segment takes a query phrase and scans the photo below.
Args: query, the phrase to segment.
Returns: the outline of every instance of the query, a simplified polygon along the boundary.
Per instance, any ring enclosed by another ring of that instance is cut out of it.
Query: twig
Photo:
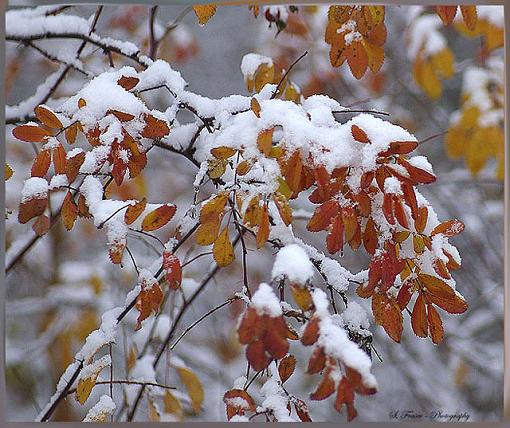
[[[279,91],[281,86],[292,69],[298,62],[308,54],[308,51],[305,51],[302,55],[295,60],[286,71],[280,80],[277,86],[270,99],[274,99],[277,95]]]
[[[212,309],[206,313],[201,317],[190,325],[190,326],[186,328],[176,341],[168,348],[172,351],[176,346],[187,333],[203,320],[218,310],[226,306],[239,299],[241,298],[238,296],[234,296],[221,304]]]

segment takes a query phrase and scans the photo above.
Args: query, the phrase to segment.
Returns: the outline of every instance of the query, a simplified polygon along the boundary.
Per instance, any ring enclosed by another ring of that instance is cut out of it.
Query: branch
[[[284,74],[280,80],[277,86],[270,99],[274,99],[276,97],[281,86],[292,69],[298,62],[308,54],[308,51],[306,51],[292,63],[289,68]]]

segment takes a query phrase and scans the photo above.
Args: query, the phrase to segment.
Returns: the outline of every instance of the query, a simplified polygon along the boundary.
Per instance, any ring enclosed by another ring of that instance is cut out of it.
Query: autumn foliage
[[[309,402],[332,399],[332,406],[351,420],[357,416],[356,397],[376,394],[379,386],[371,372],[371,353],[347,323],[339,324],[335,296],[342,299],[345,311],[355,299],[371,311],[370,318],[396,343],[402,342],[405,329],[415,334],[407,339],[429,338],[434,345],[440,345],[450,333],[443,327],[443,317],[466,312],[468,305],[454,282],[453,272],[460,268],[460,256],[450,241],[466,228],[460,219],[440,219],[418,188],[434,184],[437,177],[413,134],[369,111],[344,120],[349,110],[334,99],[318,94],[305,96],[291,78],[290,69],[263,55],[248,54],[241,65],[248,95],[212,101],[187,90],[186,81],[165,61],[115,50],[116,55],[137,59],[136,67],[115,67],[89,80],[84,87],[58,107],[38,103],[30,119],[13,127],[12,136],[21,143],[33,144],[37,151],[22,189],[17,218],[20,224],[30,223],[35,234],[41,238],[60,222],[70,235],[79,221],[104,231],[108,257],[113,265],[134,267],[139,279],[123,305],[90,334],[102,337],[97,348],[82,350],[75,391],[76,400],[84,406],[100,375],[112,362],[107,355],[99,358],[100,350],[115,343],[105,325],[118,325],[132,308],[137,312],[134,330],[150,330],[149,320],[159,317],[167,301],[181,302],[161,343],[151,341],[142,349],[131,349],[127,358],[130,373],[143,362],[155,371],[165,349],[173,349],[188,332],[175,336],[178,321],[202,290],[199,283],[193,291],[183,290],[188,264],[180,247],[185,241],[213,256],[204,287],[219,269],[240,265],[243,270],[242,287],[222,307],[236,301],[240,308],[232,332],[246,359],[247,373],[266,378],[260,401],[249,389],[252,382],[238,382],[222,396],[228,421],[263,415],[272,422],[295,414],[299,421],[312,421],[306,397],[297,397],[283,385],[295,376],[313,376]],[[332,68],[348,67],[355,79],[378,73],[384,65],[387,34],[384,6],[330,6],[323,35]],[[141,198],[115,198],[108,193],[109,186],[121,187],[151,172],[151,154],[166,149],[199,167],[193,187],[195,198],[189,206],[181,207],[174,201],[151,201],[148,195]],[[144,384],[126,401],[128,420],[133,418],[141,396],[146,392],[149,418],[157,422],[164,413],[183,419],[185,414],[199,414],[205,397],[199,376],[178,359],[169,362],[184,392],[167,389],[162,396]],[[447,150],[452,157],[465,157],[470,169],[476,174],[497,149],[481,154],[468,147],[490,137],[501,139],[497,125],[488,128],[476,121],[483,115],[468,95],[464,97],[461,114],[447,138]],[[441,96],[441,82],[454,74],[454,58],[447,45],[433,52],[419,42],[412,62],[415,81],[432,99]],[[257,287],[248,284],[249,258],[268,248],[274,250],[276,271],[279,251],[290,246],[299,247],[304,255],[297,267],[311,270],[311,275],[295,279],[291,266],[279,276],[269,276]],[[484,35],[475,6],[438,6],[433,10],[444,25],[466,26],[465,31]],[[128,243],[128,232],[151,237],[157,252],[154,263],[140,269]],[[349,250],[367,256],[367,269],[355,275],[341,267],[343,254]],[[284,31],[288,20],[269,8],[260,16],[259,6],[252,6],[251,13]],[[149,107],[143,94],[159,90],[171,97],[166,111]],[[192,7],[200,26],[206,25],[219,8],[213,4]],[[193,118],[186,130],[176,115],[184,111]],[[309,213],[301,230],[296,219],[304,206]],[[95,420],[107,420],[108,412],[93,412]],[[291,17],[289,29],[305,32]],[[319,236],[321,247],[306,243]],[[502,108],[494,97],[490,109]],[[102,99],[105,87],[113,101]],[[494,49],[487,35],[487,49]]]

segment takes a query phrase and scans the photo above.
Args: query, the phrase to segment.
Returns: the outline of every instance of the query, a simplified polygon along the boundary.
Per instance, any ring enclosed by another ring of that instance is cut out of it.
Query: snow
[[[282,388],[278,383],[279,375],[273,364],[269,368],[271,375],[261,388],[259,393],[265,398],[260,407],[262,411],[269,410],[278,422],[296,422],[296,420],[290,416],[287,407],[288,398]],[[258,407],[256,411],[260,411]]]
[[[31,97],[27,98],[18,104],[13,106],[5,106],[5,120],[7,121],[21,119],[33,115],[34,108],[42,102],[53,86],[59,79],[65,69],[65,65],[61,65],[57,70],[46,77],[45,81],[38,86],[35,92]],[[9,20],[6,13],[6,22]]]
[[[116,408],[114,401],[107,395],[101,395],[99,402],[94,405],[89,411],[83,420],[83,422],[95,422],[102,421],[107,422],[107,418],[112,415]]]
[[[57,174],[52,177],[49,184],[48,189],[48,190],[52,190],[67,186],[69,184],[67,176],[64,174]]]
[[[360,304],[354,301],[350,301],[347,307],[341,315],[343,321],[346,326],[352,331],[359,332],[368,333],[369,323],[367,312],[363,308]]]
[[[148,67],[137,76],[140,80],[134,90],[138,91],[162,85],[166,85],[169,89],[175,93],[181,93],[187,85],[187,82],[181,76],[180,72],[176,71],[165,61],[161,60],[157,60]]]
[[[78,379],[85,379],[93,377],[97,377],[98,374],[105,368],[111,365],[111,359],[110,355],[104,355],[104,356],[95,361],[90,364],[84,366],[82,370]]]
[[[269,285],[265,283],[261,283],[259,287],[252,297],[251,306],[256,309],[257,313],[260,315],[268,315],[271,317],[278,317],[282,315],[282,310],[280,306],[280,303],[273,290]]]
[[[395,177],[388,177],[384,182],[384,192],[388,194],[393,194],[398,195],[402,194],[401,184],[399,180]]]
[[[284,247],[277,254],[273,267],[271,276],[273,280],[283,277],[287,277],[290,283],[297,284],[304,284],[312,278],[314,273],[314,268],[305,250],[295,243]]]
[[[47,197],[48,189],[48,183],[46,179],[38,177],[31,177],[25,181],[21,194],[21,203],[27,202],[32,199],[42,199]]]
[[[270,67],[273,65],[273,60],[269,57],[253,53],[250,53],[243,56],[241,63],[241,71],[244,77],[252,79],[260,65],[264,64]]]
[[[409,36],[409,43],[407,53],[408,57],[414,60],[417,56],[420,50],[423,49],[424,55],[429,56],[439,52],[447,47],[447,43],[446,40],[440,31],[443,25],[441,19],[435,14],[428,14],[426,15],[422,15],[413,20],[412,24],[408,26]]]

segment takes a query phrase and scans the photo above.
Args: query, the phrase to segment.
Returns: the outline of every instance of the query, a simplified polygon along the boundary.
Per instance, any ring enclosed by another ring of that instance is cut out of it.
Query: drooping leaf
[[[73,227],[78,215],[78,208],[74,200],[70,191],[66,195],[62,204],[61,214],[62,220],[64,225],[67,230],[71,230]]]
[[[233,262],[235,258],[234,248],[230,240],[228,231],[228,227],[225,227],[214,242],[213,249],[213,255],[216,262],[218,266],[223,267],[227,266]]]
[[[32,165],[31,172],[31,177],[44,177],[48,171],[51,161],[51,154],[49,150],[43,148],[37,155]]]
[[[41,123],[49,128],[54,129],[59,129],[63,127],[62,123],[58,117],[56,116],[54,112],[50,110],[47,106],[40,105],[35,107],[34,111],[37,118]]]
[[[200,26],[204,26],[211,18],[216,13],[217,7],[215,4],[208,4],[206,5],[195,5],[194,4],[193,9],[198,19],[199,24]]]
[[[415,303],[412,313],[411,318],[412,324],[412,328],[415,334],[420,337],[427,337],[428,333],[428,329],[427,316],[425,302],[423,296],[419,294]]]
[[[191,369],[184,367],[177,367],[177,371],[179,375],[181,381],[185,386],[192,403],[192,407],[195,413],[199,413],[205,396],[203,388],[201,383],[199,379],[196,375]]]
[[[389,297],[384,293],[375,293],[372,298],[372,310],[375,322],[383,327],[388,335],[396,342],[400,343],[403,327],[403,320],[402,313],[398,304],[395,299]]]

